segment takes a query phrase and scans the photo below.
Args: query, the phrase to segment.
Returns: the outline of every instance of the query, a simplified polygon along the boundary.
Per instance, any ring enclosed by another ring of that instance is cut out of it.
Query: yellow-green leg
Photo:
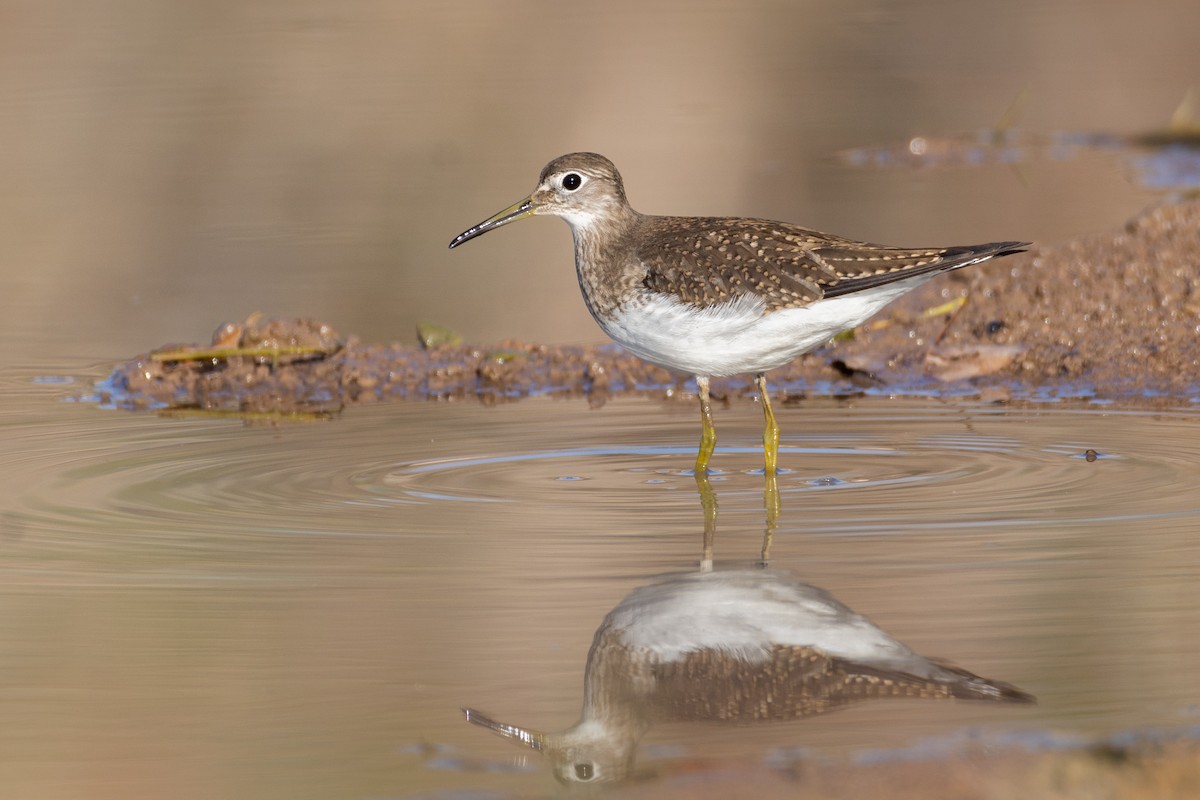
[[[774,416],[769,397],[765,374],[761,373],[756,375],[756,380],[764,413],[765,423],[763,438],[765,461],[765,474],[770,475],[775,475],[777,468],[780,429]]]
[[[694,476],[701,502],[704,518],[704,528],[700,571],[705,572],[711,571],[713,566],[713,556],[718,510],[718,504],[716,495],[711,486],[706,471],[695,471]]]
[[[764,503],[766,514],[766,521],[761,552],[760,567],[768,565],[773,537],[778,525],[778,521],[781,514],[781,502],[778,490],[776,473],[770,473],[765,474]]]
[[[712,411],[709,387],[709,379],[705,376],[696,376],[701,406],[702,434],[698,454],[694,469],[696,475],[707,474],[708,464],[716,444],[716,434],[712,418]]]

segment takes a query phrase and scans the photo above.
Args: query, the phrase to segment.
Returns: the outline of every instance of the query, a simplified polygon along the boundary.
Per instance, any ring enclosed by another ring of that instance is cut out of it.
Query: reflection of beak
[[[500,736],[526,745],[537,751],[542,751],[545,745],[545,734],[498,722],[473,709],[462,708],[467,721],[485,728]],[[462,235],[467,236],[471,231]]]
[[[455,237],[448,245],[451,249],[490,230],[500,227],[514,221],[533,215],[536,207],[532,197],[528,197],[472,227]]]

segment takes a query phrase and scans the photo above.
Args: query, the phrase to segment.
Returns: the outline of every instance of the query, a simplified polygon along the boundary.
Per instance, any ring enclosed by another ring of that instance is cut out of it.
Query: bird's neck
[[[569,220],[574,238],[577,275],[587,306],[594,316],[605,313],[625,301],[641,285],[646,273],[636,256],[635,247],[636,234],[644,217],[625,205],[606,208],[606,213],[593,215],[585,219]]]
[[[595,729],[607,731],[610,737],[626,738],[635,743],[654,723],[653,691],[655,684],[652,673],[652,666],[645,652],[637,653],[625,643],[620,631],[603,626],[597,633],[587,659],[584,684],[584,701],[580,724],[588,724]]]

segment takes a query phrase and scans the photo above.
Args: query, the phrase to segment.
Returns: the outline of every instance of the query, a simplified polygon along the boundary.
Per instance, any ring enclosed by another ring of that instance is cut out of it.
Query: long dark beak
[[[467,721],[485,728],[503,737],[525,745],[537,751],[542,751],[545,745],[545,734],[537,731],[528,730],[515,726],[498,722],[473,709],[463,708],[463,712]]]
[[[449,244],[449,248],[452,249],[465,242],[489,231],[520,219],[533,215],[536,207],[532,197],[528,197],[472,227],[455,237]]]

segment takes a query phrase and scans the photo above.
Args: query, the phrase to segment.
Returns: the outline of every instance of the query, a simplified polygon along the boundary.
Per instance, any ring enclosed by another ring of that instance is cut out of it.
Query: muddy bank
[[[770,374],[773,388],[792,399],[814,394],[854,394],[862,391],[976,395],[1000,401],[1030,396],[1091,397],[1145,401],[1163,397],[1182,402],[1196,394],[1200,347],[1200,200],[1191,200],[1148,210],[1117,230],[1056,244],[1039,244],[1026,253],[946,275],[895,303],[862,328]],[[685,394],[686,379],[649,365],[611,345],[578,347],[504,341],[488,345],[367,344],[313,320],[257,320],[219,326],[211,346],[167,346],[122,363],[96,391],[99,401],[127,408],[192,408],[240,413],[330,413],[352,404],[435,398],[478,398],[485,402],[512,400],[535,393],[587,398],[595,405],[618,393]],[[732,399],[752,394],[752,382],[745,376],[713,382],[717,398]]]
[[[1196,391],[1200,346],[1200,200],[1149,209],[1118,230],[1035,249],[1032,253],[997,263],[993,269],[962,270],[970,300],[949,338],[953,341],[1020,345],[1024,350],[1007,371],[1007,376],[1035,384],[1091,383],[1105,397],[1156,392],[1185,397]]]
[[[736,797],[838,800],[842,798],[879,798],[883,800],[969,800],[989,798],[1047,799],[1122,798],[1129,800],[1179,800],[1196,797],[1200,779],[1200,749],[1194,741],[1137,741],[1126,744],[1107,743],[1052,752],[1032,752],[1017,748],[994,748],[983,744],[946,757],[903,759],[876,764],[823,762],[811,759],[780,759],[775,769],[764,769],[761,763],[730,762],[722,765],[667,765],[653,780],[621,788],[625,798],[723,798]]]

